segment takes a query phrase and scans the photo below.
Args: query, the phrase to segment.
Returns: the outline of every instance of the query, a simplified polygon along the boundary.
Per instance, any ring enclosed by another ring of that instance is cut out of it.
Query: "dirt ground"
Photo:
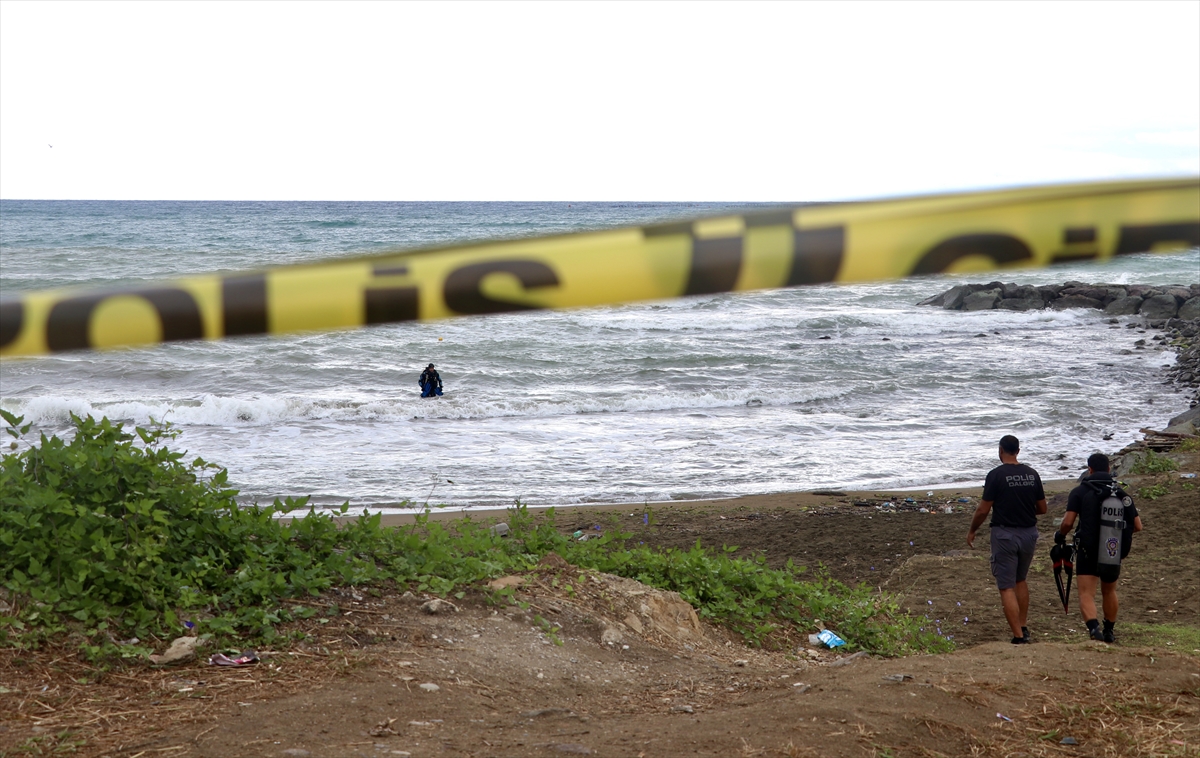
[[[1192,480],[1175,473],[1125,478],[1133,491],[1158,485],[1164,496],[1138,499],[1145,527],[1122,571],[1118,645],[1086,641],[1077,609],[1064,615],[1047,561],[1039,558],[1030,577],[1032,646],[1012,646],[988,567],[986,526],[971,551],[964,542],[978,490],[774,495],[717,502],[559,510],[558,527],[587,534],[618,528],[649,544],[670,547],[738,545],[740,554],[762,552],[773,566],[791,560],[850,583],[864,582],[900,596],[904,607],[952,637],[959,648],[950,654],[902,658],[856,657],[811,647],[775,652],[753,650],[695,619],[665,595],[552,560],[513,583],[521,605],[488,603],[489,593],[474,591],[436,615],[421,611],[428,598],[387,591],[347,591],[321,599],[342,614],[326,622],[304,621],[309,640],[285,651],[259,651],[263,662],[248,668],[211,668],[201,660],[169,668],[96,672],[69,655],[0,650],[0,755],[222,756],[533,756],[584,755],[639,758],[654,756],[1200,756],[1200,498]],[[1065,507],[1069,481],[1051,486],[1049,514],[1041,519],[1043,556]],[[1177,454],[1183,472],[1200,471],[1200,454]],[[638,629],[651,606],[674,616]]]

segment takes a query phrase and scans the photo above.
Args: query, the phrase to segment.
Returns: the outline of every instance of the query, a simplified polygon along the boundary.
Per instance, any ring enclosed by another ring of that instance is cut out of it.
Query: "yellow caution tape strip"
[[[605,231],[427,249],[229,275],[206,275],[123,289],[42,291],[0,301],[0,356],[29,356],[61,351],[141,345],[159,342],[347,328],[373,324],[552,308],[574,308],[726,292],[830,283],[887,280],[913,275],[1038,266],[1139,252],[1172,250],[1200,246],[1200,178],[1061,185],[865,202],[805,205],[771,211]]]

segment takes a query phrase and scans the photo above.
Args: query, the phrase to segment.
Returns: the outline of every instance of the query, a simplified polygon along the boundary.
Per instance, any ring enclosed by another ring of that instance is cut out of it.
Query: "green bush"
[[[1143,454],[1139,454],[1129,473],[1137,475],[1163,473],[1177,470],[1178,466],[1173,460],[1164,455],[1156,453],[1152,450],[1146,450]]]
[[[511,538],[501,539],[467,517],[448,528],[421,515],[410,528],[382,529],[379,516],[363,515],[343,523],[310,508],[301,518],[279,518],[307,505],[307,499],[276,501],[271,506],[239,506],[224,470],[197,458],[189,463],[164,444],[176,435],[169,427],[137,428],[132,435],[116,423],[72,416],[75,433],[69,442],[42,434],[38,443],[0,461],[0,581],[11,609],[0,615],[0,644],[36,645],[51,637],[71,634],[88,656],[145,654],[146,648],[117,642],[128,637],[169,639],[181,631],[184,620],[219,639],[269,642],[279,637],[280,624],[315,612],[287,599],[318,594],[332,587],[392,582],[443,596],[500,574],[527,570],[552,551],[578,566],[617,574],[680,593],[705,618],[738,632],[754,645],[769,642],[777,631],[811,631],[813,617],[822,619],[857,647],[890,654],[948,649],[949,643],[898,612],[895,602],[864,587],[851,588],[825,577],[801,581],[802,568],[770,569],[763,559],[745,560],[701,548],[662,551],[630,546],[629,534],[609,533],[599,540],[574,541],[554,529],[553,512],[537,526],[519,503],[510,514]],[[1,410],[13,438],[29,433],[20,418]]]

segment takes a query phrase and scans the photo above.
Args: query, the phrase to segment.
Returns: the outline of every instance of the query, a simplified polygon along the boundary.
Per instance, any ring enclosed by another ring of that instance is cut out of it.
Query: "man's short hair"
[[[1019,439],[1012,435],[1005,435],[1000,439],[999,444],[1001,450],[1006,453],[1013,455],[1019,454],[1020,448]]]
[[[1109,459],[1105,454],[1097,452],[1092,454],[1087,461],[1088,467],[1095,472],[1108,472],[1110,469],[1110,463]]]

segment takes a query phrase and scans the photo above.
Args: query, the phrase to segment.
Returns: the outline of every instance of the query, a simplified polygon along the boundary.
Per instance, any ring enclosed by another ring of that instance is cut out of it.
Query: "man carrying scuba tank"
[[[1065,544],[1067,534],[1075,525],[1075,565],[1080,609],[1092,639],[1111,643],[1115,641],[1114,628],[1119,607],[1116,588],[1122,559],[1127,556],[1131,548],[1132,534],[1142,530],[1142,522],[1133,501],[1109,472],[1109,459],[1101,453],[1093,453],[1088,460],[1088,470],[1080,485],[1070,492],[1065,517],[1054,539],[1058,545]],[[1102,630],[1097,615],[1094,598],[1097,584],[1100,584],[1104,617]]]

